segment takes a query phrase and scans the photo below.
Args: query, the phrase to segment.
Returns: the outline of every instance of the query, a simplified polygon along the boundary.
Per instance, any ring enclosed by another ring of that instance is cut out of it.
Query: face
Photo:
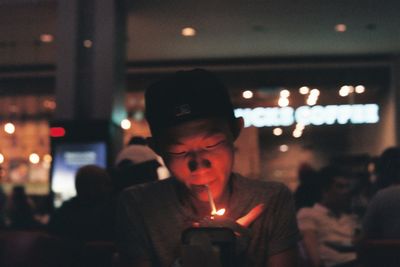
[[[193,121],[187,122],[177,126],[169,128],[159,140],[159,151],[170,171],[175,177],[186,185],[200,201],[208,201],[208,197],[206,185],[208,185],[214,198],[219,198],[225,189],[232,170],[234,157],[233,137],[231,131],[227,122],[216,119],[200,119]]]
[[[349,207],[350,203],[351,191],[351,182],[347,179],[343,177],[335,177],[333,182],[329,189],[325,192],[325,198],[331,207],[340,210],[345,210]]]

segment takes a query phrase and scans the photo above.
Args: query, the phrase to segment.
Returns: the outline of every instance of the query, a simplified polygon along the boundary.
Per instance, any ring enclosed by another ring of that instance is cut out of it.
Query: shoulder
[[[56,211],[61,212],[66,212],[68,211],[77,209],[79,206],[79,201],[77,197],[74,197],[64,202]]]
[[[302,208],[297,212],[297,216],[298,220],[307,219],[323,220],[323,218],[326,218],[328,213],[328,212],[327,208],[322,205],[318,203],[317,203],[313,205],[315,206],[310,207],[306,207]]]
[[[254,179],[249,179],[239,175],[234,174],[233,179],[233,191],[236,192],[236,201],[239,206],[245,206],[244,203],[249,203],[252,205],[260,203],[264,203],[268,208],[271,213],[279,212],[281,210],[293,205],[292,195],[289,189],[283,184],[278,182],[266,181]]]
[[[322,217],[321,216],[322,214],[315,207],[305,207],[300,209],[297,213],[297,221],[299,229],[303,231],[306,230],[316,230],[317,224],[318,226],[321,222]]]
[[[172,178],[168,178],[168,179],[136,185],[129,187],[122,191],[119,197],[119,202],[130,202],[137,201],[139,202],[153,200],[163,196],[167,194],[172,190],[173,184]],[[153,197],[157,195],[157,198]]]
[[[400,185],[395,185],[397,186],[392,186],[381,190],[377,192],[376,197],[375,195],[374,199],[379,199],[377,200],[383,199],[400,198]]]
[[[370,211],[372,210],[380,212],[382,209],[382,211],[389,207],[394,208],[398,208],[400,205],[400,186],[393,186],[386,188],[379,191],[376,194],[371,200],[369,204],[368,209]]]

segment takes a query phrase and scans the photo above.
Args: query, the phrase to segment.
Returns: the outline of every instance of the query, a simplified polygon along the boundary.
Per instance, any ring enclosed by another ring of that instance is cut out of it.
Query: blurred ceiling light
[[[290,92],[288,90],[284,89],[285,90],[281,90],[280,93],[280,97],[284,98],[288,98],[290,96]]]
[[[289,105],[289,100],[286,98],[279,98],[278,103],[279,106],[281,107],[285,107]]]
[[[346,24],[339,24],[335,25],[335,31],[338,32],[344,32],[348,29],[347,28]]]
[[[248,90],[244,91],[243,90],[242,97],[246,99],[251,99],[254,95],[252,91]]]
[[[302,136],[302,131],[296,130],[294,130],[293,133],[293,137],[298,138]]]
[[[5,159],[3,154],[1,152],[0,154],[0,163],[1,165],[4,161],[4,159]]]
[[[36,164],[40,162],[40,158],[38,154],[34,153],[32,153],[31,155],[30,153],[29,160],[32,164]]]
[[[282,152],[286,152],[290,149],[289,148],[287,145],[283,144],[284,145],[280,145],[279,150]]]
[[[306,102],[308,104],[306,105],[312,106],[316,104],[317,100],[317,98],[313,97],[309,97]]]
[[[302,123],[297,123],[296,126],[296,130],[302,131],[305,127]]]
[[[9,122],[10,123],[6,123],[4,126],[4,131],[9,134],[13,134],[15,132],[15,128],[14,124]]]
[[[188,37],[192,37],[196,35],[196,30],[194,28],[190,27],[186,27],[182,29],[181,32],[182,36]]]
[[[87,39],[83,41],[83,46],[86,48],[91,48],[93,46],[93,42],[91,40]]]
[[[49,154],[45,154],[43,157],[43,161],[47,163],[51,163],[52,161],[52,156]]]
[[[349,86],[347,85],[345,85],[341,87],[339,91],[339,95],[343,97],[347,96],[350,92]]]
[[[310,90],[309,87],[305,86],[303,86],[299,88],[299,90],[300,94],[304,95],[309,93]]]
[[[124,119],[120,122],[122,123],[120,124],[122,129],[127,130],[131,128],[131,123],[129,119]]]
[[[354,91],[354,86],[349,85],[348,87],[349,91],[349,93],[353,93]]]
[[[283,131],[281,128],[274,128],[273,130],[273,134],[276,136],[278,136],[282,135]]]
[[[366,92],[365,91],[365,87],[362,85],[357,85],[355,88],[355,92],[359,94]]]
[[[310,91],[310,95],[315,96],[319,96],[320,95],[320,91],[317,89],[313,89]]]
[[[51,34],[41,34],[40,37],[40,41],[44,43],[50,43],[54,41],[54,36]]]

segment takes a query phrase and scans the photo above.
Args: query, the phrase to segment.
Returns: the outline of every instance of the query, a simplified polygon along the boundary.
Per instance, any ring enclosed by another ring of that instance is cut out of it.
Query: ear
[[[242,130],[244,127],[244,121],[243,117],[238,117],[233,120],[232,127],[232,132],[234,140],[236,140],[240,134]]]

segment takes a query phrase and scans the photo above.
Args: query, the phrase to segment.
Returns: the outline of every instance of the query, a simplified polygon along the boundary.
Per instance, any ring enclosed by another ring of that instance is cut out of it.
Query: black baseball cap
[[[202,118],[221,118],[225,119],[231,124],[234,119],[234,112],[232,103],[226,87],[219,81],[215,75],[208,71],[201,69],[196,69],[188,71],[179,71],[168,77],[153,84],[147,89],[145,94],[146,118],[149,124],[153,136],[166,128],[177,125],[184,122]]]

